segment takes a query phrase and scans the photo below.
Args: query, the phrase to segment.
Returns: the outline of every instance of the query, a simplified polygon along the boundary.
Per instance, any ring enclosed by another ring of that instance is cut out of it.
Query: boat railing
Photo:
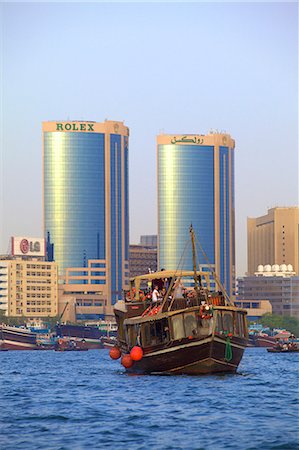
[[[222,294],[216,295],[207,295],[204,293],[199,293],[199,295],[194,295],[194,293],[180,298],[173,298],[169,296],[166,302],[165,298],[161,300],[157,303],[153,303],[149,297],[145,296],[143,300],[130,299],[126,299],[125,302],[127,310],[127,316],[130,317],[141,315],[145,312],[146,308],[149,312],[153,308],[158,307],[158,311],[164,312],[171,311],[175,311],[183,309],[190,308],[198,306],[199,307],[203,304],[213,306],[225,306],[225,300]]]

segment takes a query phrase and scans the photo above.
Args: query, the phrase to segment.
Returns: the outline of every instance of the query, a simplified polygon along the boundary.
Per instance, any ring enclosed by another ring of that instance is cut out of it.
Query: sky
[[[295,206],[299,204],[298,195],[298,6],[296,2],[254,3],[243,2],[217,3],[125,3],[76,2],[54,3],[3,2],[0,6],[1,55],[0,66],[1,109],[0,114],[0,253],[7,253],[10,236],[42,236],[42,139],[41,122],[49,120],[121,120],[130,128],[129,158],[130,220],[130,243],[138,243],[140,235],[157,234],[157,200],[156,135],[162,132],[172,134],[205,134],[212,130],[227,131],[236,141],[235,159],[236,243],[237,275],[243,275],[247,269],[246,248],[247,244],[246,219],[266,214],[268,208],[279,206]]]

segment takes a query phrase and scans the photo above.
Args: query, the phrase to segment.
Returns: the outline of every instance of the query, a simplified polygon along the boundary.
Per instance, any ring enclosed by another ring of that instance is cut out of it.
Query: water
[[[245,353],[236,375],[216,375],[195,377],[185,376],[134,376],[126,374],[119,362],[111,361],[106,350],[61,353],[50,351],[33,352],[21,351],[0,352],[0,450],[19,450],[144,449],[202,449],[207,450],[230,449],[273,449],[278,450],[299,449],[298,431],[298,368],[299,354],[269,354],[265,349],[249,348]]]

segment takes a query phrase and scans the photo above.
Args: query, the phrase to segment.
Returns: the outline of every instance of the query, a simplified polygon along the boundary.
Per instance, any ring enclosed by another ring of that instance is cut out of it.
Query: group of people
[[[152,292],[151,297],[152,302],[154,303],[158,303],[162,301],[165,297],[166,296],[172,281],[172,280],[168,281],[170,280],[163,281],[163,279],[162,278],[163,283],[162,287],[158,283],[154,283]],[[171,290],[171,295],[169,295],[169,299],[170,301],[173,297],[175,299],[179,298],[183,298],[185,294],[185,288],[180,278],[177,278]]]
[[[275,346],[273,347],[277,350],[283,351],[292,350],[297,350],[297,344],[293,341],[285,342],[278,340],[277,339]]]
[[[161,279],[153,280],[147,292],[141,290],[139,293],[139,301],[150,301],[153,303],[161,303],[169,291],[169,300],[181,298],[185,297],[187,292],[180,278],[177,278],[172,286],[172,279]],[[128,301],[133,301],[136,296],[135,288],[133,288],[132,292],[128,292],[126,297]],[[171,287],[170,293],[169,290],[170,285]]]

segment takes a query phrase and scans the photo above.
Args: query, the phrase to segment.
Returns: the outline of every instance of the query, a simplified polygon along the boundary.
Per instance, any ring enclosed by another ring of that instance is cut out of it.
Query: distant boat
[[[96,349],[103,348],[103,345],[101,341],[102,331],[98,327],[94,326],[77,325],[65,324],[57,324],[56,327],[56,334],[58,338],[62,338],[74,341],[79,345],[80,343],[84,343],[84,348],[91,349]]]
[[[192,227],[190,229],[193,254],[193,271],[162,271],[135,277],[131,279],[130,301],[126,300],[116,303],[114,310],[118,327],[118,338],[117,347],[110,350],[110,355],[114,360],[122,355],[122,363],[130,373],[161,373],[194,375],[221,372],[235,372],[240,362],[247,343],[248,336],[246,316],[246,310],[236,307],[224,292],[212,292],[202,286],[201,277],[209,275],[196,269],[194,235]],[[140,301],[144,294],[140,289],[141,282],[145,280],[150,282],[168,279],[183,278],[194,278],[194,290],[190,291],[188,296],[176,298],[174,294],[173,285],[170,285],[167,292],[160,303],[152,303],[148,306],[145,301]]]
[[[271,353],[284,353],[299,352],[299,348],[298,347],[295,347],[291,348],[267,348],[267,351]]]
[[[16,327],[0,324],[0,350],[35,350],[37,347],[37,338],[36,333],[32,332],[26,328]]]

